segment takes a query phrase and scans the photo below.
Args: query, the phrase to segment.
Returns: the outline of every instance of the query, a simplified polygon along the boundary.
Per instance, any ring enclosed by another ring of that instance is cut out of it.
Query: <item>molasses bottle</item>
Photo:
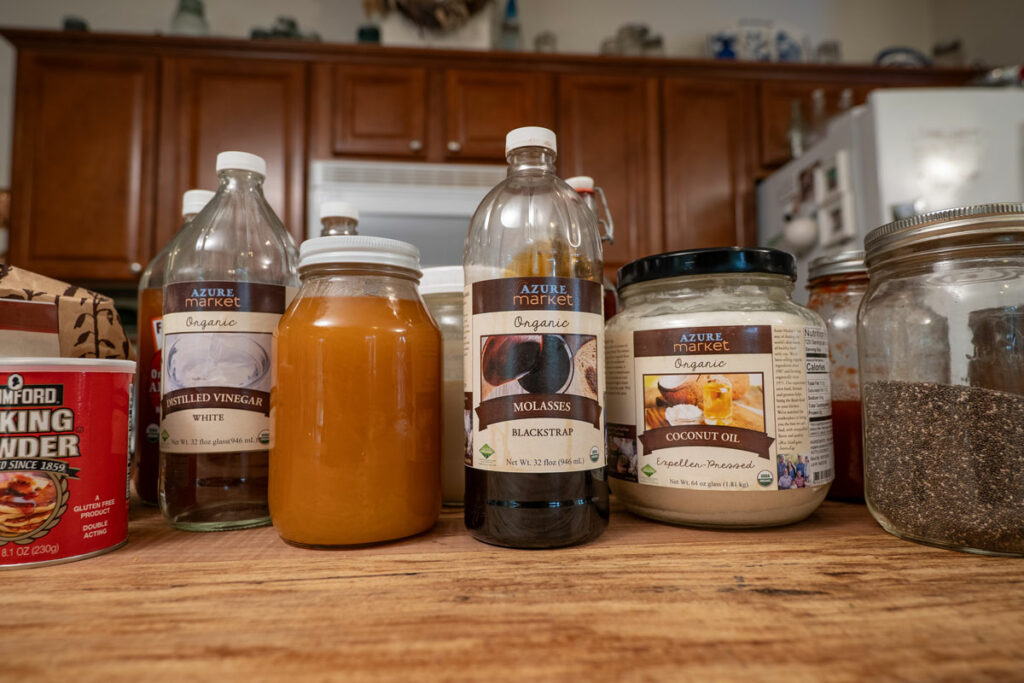
[[[158,502],[157,489],[159,466],[159,441],[162,334],[162,298],[167,259],[173,244],[173,238],[151,261],[141,275],[138,290],[138,341],[139,357],[136,382],[136,418],[138,422],[135,432],[136,445],[133,463],[132,476],[137,494],[144,503],[155,506]],[[184,192],[182,208],[182,226],[175,239],[215,194],[211,191],[195,189]]]
[[[467,421],[465,524],[476,539],[489,543],[520,548],[551,548],[581,543],[600,536],[608,521],[608,490],[605,476],[602,281],[601,240],[594,215],[572,189],[555,175],[556,142],[554,132],[537,126],[511,130],[506,141],[509,175],[484,198],[473,217],[465,246],[465,398]]]
[[[163,514],[174,527],[205,532],[270,524],[267,499],[273,331],[298,283],[296,245],[262,194],[266,168],[263,158],[242,152],[223,152],[216,157],[220,185],[215,195],[174,242],[169,256],[163,294],[163,331],[159,500]]]

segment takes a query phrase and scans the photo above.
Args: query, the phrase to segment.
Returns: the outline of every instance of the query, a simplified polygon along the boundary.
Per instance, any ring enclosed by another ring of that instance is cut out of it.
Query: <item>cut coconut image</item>
[[[763,377],[762,373],[727,373],[723,374],[644,375],[644,403],[647,428],[702,424],[728,426],[764,432],[764,408]]]

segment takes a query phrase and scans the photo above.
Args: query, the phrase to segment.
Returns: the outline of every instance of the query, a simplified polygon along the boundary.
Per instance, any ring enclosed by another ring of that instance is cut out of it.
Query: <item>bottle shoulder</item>
[[[603,255],[598,227],[594,216],[571,188],[555,176],[544,174],[539,176],[511,176],[494,188],[482,201],[471,220],[464,251],[467,283],[506,277],[540,276],[576,277],[600,282],[603,275]]]
[[[249,282],[295,286],[299,284],[297,273],[298,253],[293,239],[277,221],[268,219],[264,211],[245,212],[240,217],[236,211],[214,211],[201,214],[172,241],[165,265],[165,283],[217,280]]]

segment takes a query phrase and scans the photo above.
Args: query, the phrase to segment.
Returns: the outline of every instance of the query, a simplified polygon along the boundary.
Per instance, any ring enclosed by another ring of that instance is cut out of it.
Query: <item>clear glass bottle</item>
[[[302,243],[300,267],[303,285],[277,327],[272,424],[274,439],[270,457],[269,503],[274,526],[283,539],[294,544],[319,547],[383,542],[422,532],[434,525],[441,507],[441,334],[418,293],[419,253],[411,244],[390,239],[348,235],[315,238]]]
[[[340,201],[329,201],[321,204],[320,210],[321,230],[321,236],[356,235],[358,226],[359,214],[355,206],[348,202]]]
[[[614,244],[614,223],[605,195],[601,187],[595,186],[594,179],[589,176],[575,176],[566,179],[566,183],[578,193],[586,205],[593,213],[598,224],[602,229],[601,239],[603,243]],[[616,314],[618,308],[618,296],[615,286],[605,273],[603,277],[604,297],[604,317],[606,321]]]
[[[509,51],[518,51],[522,49],[522,37],[518,15],[516,0],[507,0],[503,18],[500,29],[498,49]]]
[[[971,552],[1024,556],[1024,251],[1024,203],[999,203],[943,210],[904,218],[870,232],[864,242],[870,282],[858,315],[858,346],[863,413],[865,498],[870,512],[885,530],[904,539]]]
[[[862,250],[844,250],[816,258],[809,264],[808,279],[809,298],[808,307],[823,318],[828,329],[831,375],[832,419],[835,465],[835,478],[828,495],[829,499],[856,502],[863,502],[862,415],[857,348],[857,312],[868,286],[868,279]]]
[[[602,266],[601,244],[595,219],[576,193],[555,175],[555,134],[544,128],[530,127],[513,130],[507,137],[508,176],[485,197],[473,217],[466,243],[465,367],[468,437],[465,525],[478,540],[504,546],[534,548],[566,546],[596,538],[606,528],[609,512],[603,434],[604,379],[598,359],[603,359]]]
[[[817,314],[791,300],[797,265],[792,255],[774,249],[733,247],[687,250],[645,257],[618,270],[622,310],[607,323],[606,349],[607,367],[607,426],[610,487],[617,498],[633,513],[672,523],[715,528],[765,527],[793,523],[809,516],[825,498],[833,476],[827,336],[824,323]]]
[[[141,275],[138,288],[138,356],[135,412],[137,423],[135,431],[136,441],[132,472],[136,493],[143,502],[150,505],[158,505],[157,489],[159,474],[159,442],[163,288],[167,259],[174,241],[214,195],[212,191],[194,189],[184,192],[182,207],[182,225],[180,230],[158,253],[147,266]]]
[[[216,157],[220,186],[212,200],[175,241],[168,258],[163,296],[163,328],[164,336],[159,499],[162,512],[174,527],[190,530],[220,530],[269,524],[267,489],[268,453],[270,440],[269,401],[272,378],[272,334],[298,280],[296,273],[297,254],[293,241],[265,199],[262,188],[267,169],[263,158],[242,152],[223,152]]]
[[[463,340],[463,303],[464,275],[462,266],[441,266],[424,269],[420,287],[420,292],[434,320],[440,328],[443,340],[442,441],[441,465],[442,477],[442,500],[445,505],[462,506],[464,502],[466,441],[465,420]]]

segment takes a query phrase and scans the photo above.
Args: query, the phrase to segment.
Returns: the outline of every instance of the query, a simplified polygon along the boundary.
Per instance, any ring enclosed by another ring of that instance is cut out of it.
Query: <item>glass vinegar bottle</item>
[[[581,543],[600,536],[608,522],[608,490],[605,475],[603,376],[599,371],[603,354],[602,273],[601,241],[594,216],[572,189],[555,175],[556,145],[553,131],[530,126],[507,134],[508,176],[485,197],[472,219],[465,250],[466,303],[464,307],[467,428],[465,524],[475,538],[488,543],[519,548],[550,548]]]
[[[161,352],[162,346],[162,298],[167,259],[174,241],[214,195],[212,191],[193,189],[185,192],[183,197],[181,229],[148,264],[141,275],[138,287],[138,361],[136,383],[136,408],[135,451],[133,459],[132,477],[136,492],[140,499],[148,505],[158,505],[160,393]]]
[[[161,403],[159,502],[164,515],[173,526],[186,530],[211,531],[265,525],[270,522],[267,500],[270,433],[269,404],[272,376],[272,334],[298,281],[296,272],[297,254],[296,245],[264,198],[262,187],[267,172],[263,158],[242,152],[223,152],[216,157],[220,186],[214,197],[174,243],[168,259],[163,301],[164,340]]]

